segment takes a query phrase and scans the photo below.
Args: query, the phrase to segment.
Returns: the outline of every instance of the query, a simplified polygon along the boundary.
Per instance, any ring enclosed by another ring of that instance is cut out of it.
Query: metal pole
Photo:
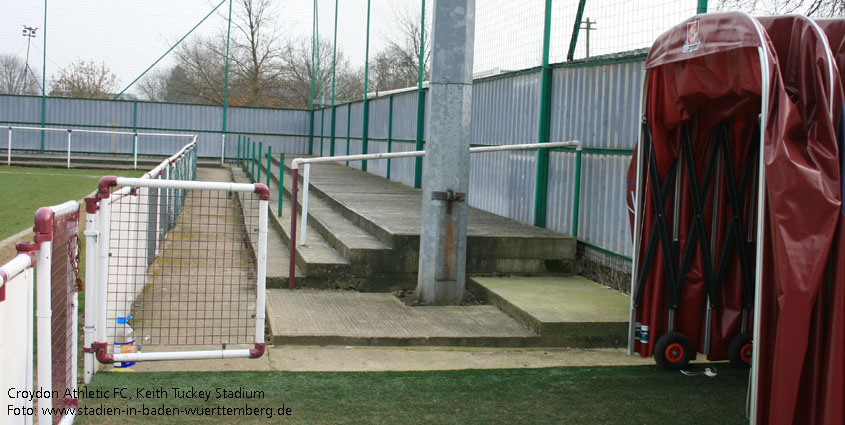
[[[133,137],[133,169],[137,169],[137,159],[138,153],[137,155],[138,141],[138,136],[137,132],[136,132]]]
[[[259,142],[258,147],[258,160],[257,173],[257,177],[254,182],[260,182],[261,178],[263,158],[263,142]]]
[[[567,61],[572,61],[574,57],[574,54],[576,46],[584,10],[586,0],[580,0],[576,13],[574,25],[569,48],[567,55]]]
[[[362,143],[362,153],[367,155],[368,151],[369,127],[368,72],[369,47],[370,11],[371,0],[367,0],[367,13],[366,36],[365,59],[364,89],[363,110]],[[361,164],[361,168],[363,171],[367,171],[367,162],[363,161]],[[349,135],[349,126],[347,126],[347,135]],[[348,110],[351,114],[351,104]]]
[[[304,168],[304,172],[302,200],[302,207],[301,214],[302,218],[301,223],[301,234],[299,244],[301,246],[306,244],[307,238],[307,223],[308,211],[309,191],[310,169],[310,164],[305,164]]]
[[[312,28],[312,42],[310,84],[309,113],[309,135],[308,154],[313,155],[314,118],[314,105],[315,89],[314,85],[315,81],[315,50],[316,28],[317,12],[316,14],[317,4],[317,0],[313,0]],[[281,213],[281,207],[278,212]]]
[[[268,188],[270,187],[270,183],[272,164],[272,155],[271,151],[272,151],[271,147],[268,143],[267,162],[267,169],[266,184]]]
[[[41,128],[45,128],[46,116],[46,51],[47,39],[46,35],[47,21],[47,0],[44,0],[44,29],[43,33],[42,66],[42,91],[41,114]],[[43,131],[41,133],[41,141],[40,152],[43,153],[45,149],[45,135]]]
[[[280,169],[279,184],[278,207],[278,217],[282,217],[283,195],[284,171],[285,161],[285,157],[284,153],[280,153]]]
[[[210,16],[227,0],[221,0],[216,6],[185,34],[163,54],[145,70],[128,85],[111,99],[115,100],[122,96],[126,90],[127,90],[154,67],[186,38]],[[45,19],[45,27],[46,25],[46,17]],[[46,46],[46,39],[45,41],[45,48]]]
[[[350,132],[351,126],[351,104],[347,104],[347,119],[346,134],[347,132],[346,139],[346,155],[348,156],[350,153],[351,131]],[[362,170],[366,171],[366,161],[362,161],[362,166],[363,166]],[[346,161],[345,165],[349,167],[349,161]],[[365,131],[361,134],[366,134],[367,130],[363,130]]]
[[[394,95],[390,94],[389,99],[388,122],[387,148],[387,152],[390,153],[392,152],[392,131],[393,111],[393,107]],[[389,180],[391,175],[391,159],[388,157],[387,162],[386,178]]]
[[[133,132],[136,138],[133,149],[133,154],[135,157],[136,162],[135,167],[137,170],[137,118],[138,102],[133,100]]]
[[[418,62],[419,64],[418,78],[417,101],[416,133],[415,144],[415,150],[419,151],[423,150],[424,123],[425,103],[425,94],[423,90],[424,70],[425,11],[425,0],[422,0],[421,12],[420,35],[420,49]],[[415,167],[414,188],[422,188],[422,180],[423,158],[419,157],[415,159]]]
[[[335,139],[336,117],[335,95],[336,77],[336,66],[337,50],[336,46],[337,34],[338,10],[338,0],[335,0],[334,30],[333,45],[332,83],[331,114],[330,141],[330,156],[335,156]]]
[[[702,14],[707,12],[708,5],[708,1],[706,0],[698,0],[697,13]]]
[[[67,133],[67,168],[70,168],[71,164],[71,150],[72,134],[72,130],[68,128]]]
[[[469,179],[472,91],[473,47],[475,24],[475,0],[443,0],[435,2],[432,65],[430,79],[431,111],[424,169],[418,275],[416,294],[427,304],[458,304],[464,299],[466,274],[466,248],[468,207],[466,201]]]
[[[241,135],[238,135],[237,144],[237,157],[236,164],[239,165],[240,165],[241,161]]]
[[[11,125],[8,129],[8,138],[7,143],[8,141],[7,150],[7,166],[11,166],[11,159],[12,139],[12,128]]]
[[[582,167],[582,152],[579,148],[576,153],[575,175],[573,201],[573,213],[572,234],[577,240],[578,234],[580,206],[581,173]]]
[[[292,167],[291,209],[291,233],[289,243],[290,250],[289,273],[289,289],[294,289],[295,283],[296,257],[296,236],[297,214],[297,201],[298,169]]]
[[[545,5],[544,35],[542,65],[540,106],[539,117],[538,143],[548,143],[550,139],[552,70],[549,66],[550,38],[552,6],[552,0],[546,0]],[[545,227],[546,223],[546,210],[548,186],[548,169],[549,153],[547,149],[539,149],[537,155],[537,161],[534,203],[534,226]]]
[[[251,170],[250,175],[251,183],[255,183],[256,182],[255,177],[255,167],[256,149],[256,145],[253,141],[252,146],[252,159]]]
[[[224,76],[224,87],[223,110],[222,123],[221,146],[221,165],[224,165],[225,155],[225,143],[227,119],[228,99],[228,82],[229,60],[230,34],[231,30],[232,0],[229,0],[228,22],[227,27],[226,52]]]

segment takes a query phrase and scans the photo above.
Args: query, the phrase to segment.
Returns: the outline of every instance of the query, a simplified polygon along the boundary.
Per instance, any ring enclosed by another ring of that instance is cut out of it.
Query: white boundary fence
[[[185,138],[191,138],[194,143],[198,137],[194,134],[157,133],[141,132],[129,132],[98,130],[93,130],[66,128],[47,128],[20,126],[6,126],[8,134],[7,141],[7,165],[11,165],[11,161],[13,144],[13,130],[67,132],[67,168],[71,168],[72,148],[72,133],[118,135],[133,136],[133,168],[137,169],[138,151],[139,138],[144,137],[162,137]]]
[[[18,254],[11,260],[0,267],[0,336],[0,389],[0,402],[6,415],[10,406],[13,413],[21,412],[21,414],[10,414],[4,422],[10,424],[22,424],[31,423],[31,415],[23,415],[33,409],[33,400],[28,398],[23,399],[11,398],[8,392],[11,388],[27,391],[33,391],[33,357],[32,353],[33,339],[33,295],[35,255],[35,244],[17,244]]]

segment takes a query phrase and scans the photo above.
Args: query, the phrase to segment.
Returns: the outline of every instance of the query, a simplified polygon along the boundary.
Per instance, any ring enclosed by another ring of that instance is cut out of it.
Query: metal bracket
[[[464,202],[466,199],[466,194],[449,189],[445,192],[437,191],[433,191],[431,197],[432,200],[441,200],[447,202],[447,214],[452,214],[452,202]]]
[[[98,240],[99,236],[99,232],[92,230],[85,230],[83,233],[83,235],[87,237],[89,236],[93,236],[96,242]]]

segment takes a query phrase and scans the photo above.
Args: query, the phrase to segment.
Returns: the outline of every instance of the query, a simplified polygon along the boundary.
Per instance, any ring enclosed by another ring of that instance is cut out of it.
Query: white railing
[[[6,126],[8,134],[7,141],[7,165],[11,165],[12,139],[13,130],[67,132],[67,168],[71,168],[72,137],[72,133],[95,134],[120,135],[126,135],[133,136],[133,168],[137,170],[138,148],[139,137],[173,137],[180,138],[184,137],[191,138],[195,141],[197,136],[193,134],[157,133],[98,130],[77,129],[69,128],[48,128],[20,126]]]
[[[400,158],[421,157],[425,156],[425,151],[410,151],[406,152],[397,152],[309,158],[297,158],[292,161],[291,222],[290,277],[289,288],[294,288],[296,246],[305,245],[307,231],[310,172],[310,164],[349,161],[356,161]],[[574,141],[505,145],[473,147],[469,149],[470,153],[478,153],[508,151],[558,148],[574,148],[580,151],[582,146],[580,141]],[[297,208],[297,193],[298,177],[300,165],[304,165],[301,230],[300,237],[297,244],[296,224]]]
[[[13,388],[20,390],[33,391],[33,296],[34,274],[32,269],[35,264],[35,258],[32,252],[18,252],[17,256],[7,263],[0,266],[0,363],[0,387],[6,389],[0,393],[0,402],[8,419],[3,423],[16,424],[25,424],[33,406],[32,398],[20,399],[10,399],[7,390]]]

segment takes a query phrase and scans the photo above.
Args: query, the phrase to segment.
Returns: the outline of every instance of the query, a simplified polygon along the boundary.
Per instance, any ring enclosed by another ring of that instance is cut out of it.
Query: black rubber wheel
[[[654,357],[658,366],[663,369],[676,371],[682,369],[688,365],[692,355],[692,347],[688,338],[682,334],[677,332],[670,332],[662,336],[657,340],[654,351]]]
[[[742,368],[749,368],[751,365],[753,349],[752,334],[749,332],[744,332],[734,337],[731,341],[728,347],[728,357],[732,365]]]

